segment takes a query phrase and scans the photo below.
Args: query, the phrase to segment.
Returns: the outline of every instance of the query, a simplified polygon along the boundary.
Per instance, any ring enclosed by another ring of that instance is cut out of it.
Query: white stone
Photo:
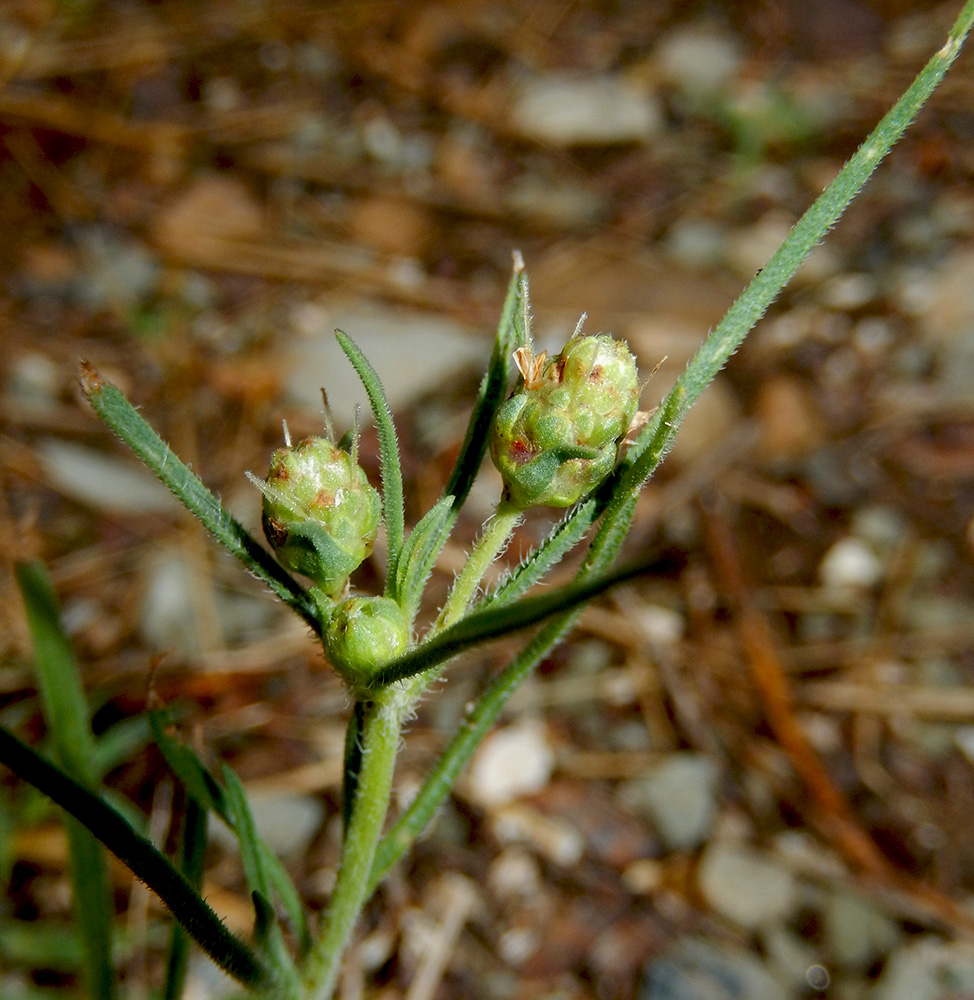
[[[127,514],[162,513],[173,513],[181,508],[178,501],[153,475],[133,458],[121,458],[81,445],[53,439],[39,441],[36,448],[51,485],[68,496],[95,509]]]
[[[718,913],[747,930],[753,930],[788,918],[799,904],[800,898],[797,882],[791,872],[771,857],[745,845],[726,841],[716,841],[709,846],[701,861],[697,875],[699,889],[710,906]]]
[[[647,141],[660,130],[661,114],[656,102],[650,94],[617,77],[585,76],[569,73],[555,73],[523,83],[516,91],[511,108],[511,123],[520,134],[536,141],[560,147],[582,144],[609,144]]]
[[[477,803],[487,808],[500,806],[521,796],[535,793],[547,785],[554,767],[554,755],[548,743],[545,727],[539,721],[523,720],[511,726],[495,731],[484,740],[471,765],[467,783],[468,794]]]
[[[901,936],[896,924],[869,900],[858,895],[840,890],[830,894],[823,909],[824,941],[827,952],[832,960],[844,968],[859,971],[867,969],[872,963],[892,950]]]
[[[861,539],[851,536],[838,540],[825,554],[819,568],[820,579],[826,588],[838,590],[851,589],[867,589],[873,587],[881,580],[883,572],[882,563],[869,545]]]
[[[732,37],[707,28],[691,25],[675,29],[664,37],[657,48],[656,55],[659,71],[663,79],[689,94],[699,96],[714,94],[724,89],[738,71],[741,63],[741,55],[736,40]]]
[[[364,388],[334,337],[335,328],[343,330],[359,347],[379,375],[394,413],[412,403],[418,396],[442,384],[470,366],[485,367],[491,350],[486,338],[478,338],[469,330],[438,315],[424,315],[388,307],[364,306],[329,308],[317,302],[304,302],[292,311],[291,321],[298,335],[292,338],[286,362],[288,394],[294,402],[313,412],[322,411],[321,388],[325,387],[338,432],[350,426],[355,404],[363,407],[363,420],[371,413]]]
[[[677,753],[671,755],[641,781],[643,795],[655,826],[665,846],[671,850],[690,850],[702,844],[711,831],[716,813],[716,784],[718,776],[716,765],[703,754]]]

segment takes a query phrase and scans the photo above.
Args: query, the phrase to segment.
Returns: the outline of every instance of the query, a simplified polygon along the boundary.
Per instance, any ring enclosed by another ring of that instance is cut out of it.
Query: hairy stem
[[[389,803],[395,759],[400,737],[402,705],[397,698],[365,703],[359,738],[361,746],[360,770],[344,839],[343,851],[335,887],[330,900],[323,933],[313,945],[302,974],[305,1000],[328,1000],[333,994],[340,969],[341,958],[367,896],[368,879]]]

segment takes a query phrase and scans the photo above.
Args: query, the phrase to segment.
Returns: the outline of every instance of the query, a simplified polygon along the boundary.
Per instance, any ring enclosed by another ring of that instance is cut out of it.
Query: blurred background
[[[410,524],[436,500],[456,456],[517,249],[527,261],[538,347],[558,350],[587,311],[586,330],[626,338],[649,379],[642,405],[651,409],[749,278],[944,39],[960,5],[874,0],[724,2],[213,3],[10,0],[0,7],[0,552],[0,721],[36,744],[44,735],[12,560],[38,557],[50,567],[101,732],[140,714],[151,690],[179,712],[184,734],[210,762],[228,760],[251,789],[261,825],[316,910],[327,901],[340,839],[339,781],[347,699],[306,630],[223,553],[97,421],[77,389],[81,358],[118,385],[243,522],[259,533],[259,495],[242,474],[264,474],[285,418],[295,438],[322,429],[321,387],[327,388],[340,434],[365,396],[331,336],[339,326],[362,346],[388,387],[401,436]],[[974,65],[967,51],[913,128],[697,406],[640,506],[628,554],[655,557],[655,573],[591,607],[570,642],[522,689],[427,838],[392,873],[368,910],[344,977],[347,997],[717,1000],[818,997],[918,1000],[974,996],[974,849],[969,833],[974,802]],[[64,840],[56,813],[4,771],[0,779],[0,996],[78,991]],[[500,642],[454,666],[409,731],[398,774],[398,801],[406,801],[475,694],[517,646]],[[114,872],[126,990],[135,998],[159,988],[165,931],[159,903],[119,867]],[[175,789],[158,754],[137,739],[108,779],[164,843]],[[204,893],[235,929],[249,933],[252,915],[237,854],[215,833]],[[431,586],[430,616],[496,498],[499,479],[486,468]],[[231,987],[202,959],[193,966],[192,997],[227,997]],[[542,511],[521,528],[506,557],[516,561],[553,523]],[[377,482],[377,441],[366,417],[362,460]],[[382,546],[356,580],[366,591],[381,579]]]

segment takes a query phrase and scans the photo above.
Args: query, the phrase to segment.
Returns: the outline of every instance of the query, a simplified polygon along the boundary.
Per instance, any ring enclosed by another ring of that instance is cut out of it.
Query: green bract
[[[325,635],[326,650],[334,667],[353,690],[367,689],[374,670],[405,651],[409,642],[409,625],[403,612],[393,599],[384,597],[353,597],[338,605],[331,616]]]
[[[510,502],[520,508],[535,506],[569,507],[594,489],[614,468],[619,447],[636,413],[640,391],[635,360],[624,343],[604,335],[572,338],[560,354],[547,362],[543,354],[535,358],[525,349],[515,356],[523,376],[523,382],[496,413],[490,439],[491,457],[502,475]]]
[[[280,449],[274,453],[267,482],[255,481],[264,494],[262,522],[266,536],[284,565],[311,578],[324,593],[333,598],[340,594],[353,570],[371,553],[381,518],[382,506],[378,491],[370,485],[364,472],[347,452],[326,438],[310,437],[295,445]]]

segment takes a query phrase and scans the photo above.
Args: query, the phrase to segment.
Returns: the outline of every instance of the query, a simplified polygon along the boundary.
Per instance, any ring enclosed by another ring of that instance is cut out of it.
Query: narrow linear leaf
[[[598,508],[597,500],[590,498],[571,511],[555,528],[544,542],[533,550],[491,594],[478,606],[478,610],[509,603],[522,595],[538,582],[579,543],[595,519]]]
[[[386,592],[390,597],[404,539],[404,507],[402,473],[395,427],[385,391],[377,374],[371,364],[351,338],[340,330],[336,330],[336,338],[362,382],[371,405],[379,437],[381,477],[388,552],[388,564]]]
[[[373,677],[373,684],[379,688],[424,672],[476,645],[534,625],[553,615],[576,607],[611,588],[644,574],[652,563],[640,562],[600,576],[553,590],[549,593],[523,598],[517,602],[474,612],[415,648],[377,669]]]
[[[306,590],[225,510],[214,495],[191,470],[174,455],[166,444],[118,389],[103,379],[92,366],[82,363],[81,387],[96,413],[108,426],[170,490],[192,515],[255,576],[308,623],[317,634],[321,634],[321,625],[316,607]]]
[[[248,887],[253,891],[257,891],[267,900],[270,896],[270,883],[264,868],[257,843],[259,838],[243,785],[231,768],[223,764],[222,775],[226,793],[226,803],[233,820],[233,828],[240,844],[241,856]]]
[[[263,865],[273,888],[289,921],[296,940],[299,955],[304,956],[311,947],[311,935],[303,905],[299,893],[281,861],[261,838],[260,845]]]
[[[170,768],[186,789],[188,794],[204,808],[215,813],[231,830],[235,831],[235,817],[228,805],[224,790],[219,781],[192,750],[169,733],[167,729],[171,724],[171,717],[165,708],[148,712],[151,727],[157,743]],[[298,893],[284,866],[262,840],[258,837],[262,865],[288,917],[301,951],[306,951],[310,944],[310,934],[305,913]]]
[[[270,981],[269,975],[252,951],[229,931],[217,915],[199,896],[187,880],[151,842],[134,831],[122,817],[98,796],[70,777],[0,726],[0,761],[20,777],[40,790],[79,822],[101,843],[131,869],[136,876],[155,892],[206,953],[227,973],[246,985],[257,987]]]
[[[151,730],[145,715],[137,715],[120,720],[98,736],[95,747],[95,756],[93,762],[93,768],[99,779],[116,767],[129,760],[150,743],[152,739]]]
[[[271,902],[271,889],[274,880],[267,864],[270,853],[257,831],[246,793],[240,780],[232,769],[224,764],[222,771],[226,803],[233,820],[233,829],[238,839],[245,876],[252,895],[255,909],[255,935],[258,941],[264,943],[269,957],[283,977],[293,976],[295,971],[286,948],[280,926]]]
[[[76,659],[61,625],[59,608],[50,578],[43,564],[33,562],[16,564],[15,575],[24,601],[35,652],[35,665],[44,714],[56,755],[66,773],[85,786],[96,788],[99,777],[96,764],[96,743],[90,729],[89,711]],[[103,848],[88,830],[68,816],[66,823],[76,928],[82,945],[83,975],[87,995],[94,1000],[110,1000],[116,993],[111,959],[114,907]]]
[[[513,352],[517,347],[526,345],[529,334],[524,318],[527,311],[528,291],[527,277],[520,254],[515,254],[514,269],[502,309],[491,358],[487,370],[481,383],[463,443],[444,492],[455,497],[452,520],[456,519],[482,463],[487,447],[490,427],[497,409],[506,396],[513,372]]]
[[[60,613],[51,581],[44,565],[38,562],[16,563],[15,575],[24,603],[34,648],[37,678],[44,714],[58,758],[72,776],[93,788],[97,782],[95,741],[90,729],[89,710],[76,660],[69,642],[60,625]]]
[[[157,744],[170,768],[186,789],[189,795],[206,809],[212,811],[232,828],[233,817],[225,798],[224,792],[219,782],[202,762],[194,751],[167,732],[173,722],[167,709],[153,709],[148,712],[150,726]]]
[[[362,748],[361,739],[366,707],[362,701],[355,701],[346,731],[344,744],[342,802],[343,838],[347,832],[351,817],[352,809],[357,790],[362,761]]]
[[[403,549],[396,571],[395,591],[392,595],[404,610],[409,621],[413,620],[418,609],[424,588],[431,574],[437,558],[448,537],[452,524],[451,513],[454,501],[453,496],[444,496],[423,516],[410,533]]]
[[[92,1000],[111,1000],[116,994],[115,979],[111,961],[114,907],[110,881],[103,847],[92,833],[73,818],[67,815],[65,822],[69,845],[69,863],[72,886],[74,919],[82,944],[85,991]]]
[[[198,891],[202,883],[207,842],[208,810],[187,792],[186,805],[182,819],[180,869],[189,884]],[[190,938],[178,922],[174,921],[167,958],[166,972],[163,995],[164,1000],[178,1000],[182,996],[187,974],[190,949]]]

